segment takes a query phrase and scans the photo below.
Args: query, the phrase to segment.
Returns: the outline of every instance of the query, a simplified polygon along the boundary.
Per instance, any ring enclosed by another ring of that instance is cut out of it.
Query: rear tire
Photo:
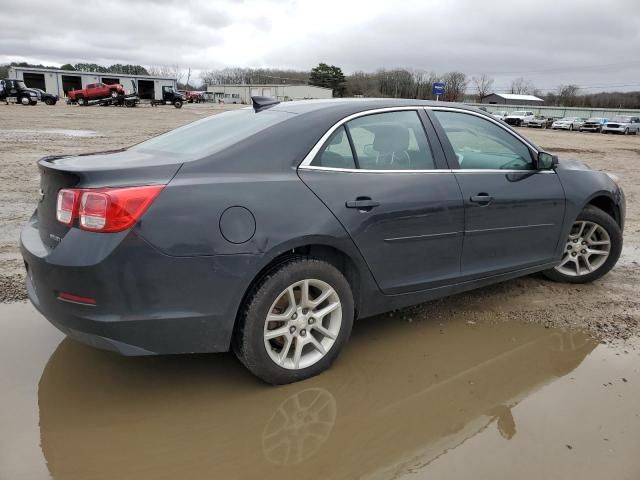
[[[78,96],[76,101],[79,106],[86,106],[88,105],[87,101],[84,97],[80,96]]]
[[[351,288],[344,276],[335,266],[319,259],[303,257],[294,257],[276,266],[263,277],[253,289],[242,307],[233,341],[233,350],[241,362],[257,377],[270,384],[287,384],[314,376],[329,368],[349,338],[354,320],[354,306]]]
[[[48,98],[44,101],[46,105],[51,106],[55,105],[56,103],[56,101],[55,100],[51,98]]]
[[[546,277],[555,281],[569,283],[587,283],[599,279],[607,273],[614,267],[620,256],[623,243],[623,237],[619,226],[611,216],[594,206],[587,206],[578,216],[566,243],[563,259],[557,267],[543,272]],[[589,254],[590,251],[601,252],[608,252],[604,261],[599,260],[604,254]],[[588,235],[590,230],[595,225],[603,230],[595,229],[592,235]],[[584,225],[584,230],[580,230],[580,225]],[[583,250],[588,254],[582,255]],[[583,258],[587,256],[587,262]],[[592,270],[588,269],[590,264]],[[576,235],[579,229],[580,233]]]
[[[178,100],[174,102],[174,107],[178,109],[182,108],[183,104],[183,102]]]

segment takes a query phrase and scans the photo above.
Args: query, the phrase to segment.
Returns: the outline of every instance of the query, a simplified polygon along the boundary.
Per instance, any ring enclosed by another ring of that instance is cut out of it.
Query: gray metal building
[[[9,67],[9,78],[23,80],[28,87],[38,88],[53,94],[58,94],[62,99],[69,90],[85,88],[88,84],[97,83],[114,84],[119,83],[123,85],[128,94],[135,90],[139,93],[141,98],[152,99],[162,99],[162,86],[172,86],[177,89],[177,80],[173,78],[156,77],[152,76],[89,72],[23,67]]]
[[[517,94],[496,93],[492,93],[485,96],[481,99],[481,103],[486,104],[525,105],[544,105],[544,100],[533,95]]]
[[[332,89],[310,85],[272,84],[221,84],[207,86],[207,91],[213,93],[216,101],[220,100],[226,103],[251,103],[251,96],[263,96],[276,98],[281,101],[311,99],[321,99],[332,98],[333,94]]]

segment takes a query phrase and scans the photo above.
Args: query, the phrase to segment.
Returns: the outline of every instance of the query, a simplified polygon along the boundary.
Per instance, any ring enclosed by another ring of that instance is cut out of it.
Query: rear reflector
[[[79,219],[79,227],[84,230],[100,232],[117,232],[125,230],[133,226],[141,217],[165,186],[162,185],[151,186],[93,189],[65,189],[60,191],[58,195],[58,206],[57,219],[63,223],[71,225],[77,216]]]
[[[59,191],[57,199],[56,217],[58,221],[66,225],[71,225],[75,217],[76,205],[76,201],[79,191],[68,189],[64,189]]]
[[[62,292],[58,292],[58,299],[61,300],[76,303],[94,306],[96,305],[96,301],[94,298],[79,296]]]

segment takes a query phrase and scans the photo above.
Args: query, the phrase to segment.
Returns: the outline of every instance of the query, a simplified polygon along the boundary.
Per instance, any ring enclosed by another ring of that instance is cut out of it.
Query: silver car
[[[564,129],[572,131],[578,129],[585,123],[586,119],[578,117],[566,117],[561,119],[554,122],[551,127],[553,129]]]
[[[491,115],[492,117],[497,119],[499,120],[503,120],[503,122],[508,115],[508,112],[506,111],[495,111],[491,113]]]
[[[637,135],[640,130],[640,117],[634,116],[615,116],[608,122],[602,126],[601,133],[605,134],[608,133],[622,133],[626,135],[632,133]]]

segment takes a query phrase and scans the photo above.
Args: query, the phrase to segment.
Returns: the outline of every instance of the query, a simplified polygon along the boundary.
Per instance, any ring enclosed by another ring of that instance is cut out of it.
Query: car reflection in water
[[[555,331],[516,322],[468,326],[462,322],[399,322],[386,317],[359,323],[346,352],[330,371],[302,383],[275,388],[258,382],[229,355],[128,358],[88,348],[66,338],[50,358],[39,384],[41,444],[51,474],[55,479],[78,478],[351,478],[374,474],[385,478],[424,466],[487,428],[495,428],[508,440],[518,433],[511,409],[535,390],[575,369],[597,344],[584,334]]]

